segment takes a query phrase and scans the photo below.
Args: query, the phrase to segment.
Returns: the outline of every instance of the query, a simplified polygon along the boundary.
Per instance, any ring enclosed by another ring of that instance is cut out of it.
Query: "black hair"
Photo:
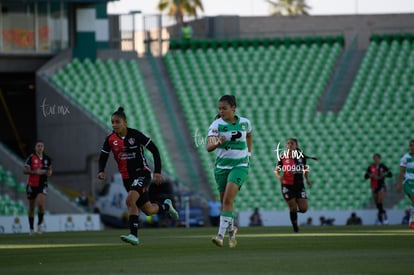
[[[37,139],[34,144],[35,147],[36,145],[36,144],[40,143],[44,144],[44,141],[39,139]]]
[[[294,138],[290,138],[287,140],[293,140],[291,141],[295,142],[297,150],[297,151],[302,152],[303,155],[305,159],[312,159],[316,161],[318,161],[318,158],[316,157],[305,155],[301,149],[299,148],[299,144],[298,139]]]
[[[237,107],[236,97],[233,95],[223,95],[219,100],[219,102],[226,102],[232,107]],[[215,118],[217,119],[220,118],[220,114],[217,114]]]
[[[124,110],[124,108],[120,106],[112,115],[113,117],[114,115],[118,116],[123,119],[126,120],[126,116]]]
[[[381,155],[379,153],[375,153],[373,156],[374,157],[372,158],[377,157],[381,159]]]
[[[226,102],[232,107],[237,107],[236,99],[234,95],[223,95],[219,100],[219,102]]]

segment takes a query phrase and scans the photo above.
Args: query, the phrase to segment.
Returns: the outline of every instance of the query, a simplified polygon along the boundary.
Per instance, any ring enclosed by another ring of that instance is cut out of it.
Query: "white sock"
[[[233,218],[224,216],[220,216],[220,222],[218,234],[219,235],[223,237],[224,237],[225,234],[227,229],[229,228],[229,225],[233,223]]]

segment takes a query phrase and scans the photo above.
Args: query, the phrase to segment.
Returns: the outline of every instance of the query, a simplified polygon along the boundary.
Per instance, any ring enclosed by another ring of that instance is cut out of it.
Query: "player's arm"
[[[312,184],[310,180],[309,179],[309,171],[306,169],[305,168],[304,175],[305,179],[308,186],[311,187],[312,187]]]
[[[157,184],[161,184],[163,179],[161,174],[162,164],[160,154],[158,149],[154,142],[151,139],[140,132],[138,132],[137,141],[141,144],[148,150],[152,153],[154,162],[154,175],[153,173],[155,183]]]
[[[49,164],[48,168],[46,172],[46,176],[49,177],[53,174],[53,171],[51,163],[52,165],[52,163],[49,157]]]
[[[371,167],[368,167],[364,175],[365,180],[366,179],[369,179],[371,177],[370,168]]]
[[[276,178],[279,178],[277,179],[282,180],[281,169],[282,171],[282,163],[283,162],[279,161],[274,170],[274,174]]]
[[[104,171],[109,157],[110,147],[108,140],[109,139],[106,139],[102,147],[99,158],[98,163],[98,179],[103,180],[104,180],[106,176]]]
[[[386,166],[384,164],[384,168],[385,174],[384,172],[384,177],[392,177],[392,173],[390,169]]]
[[[161,166],[162,166],[160,154],[158,149],[154,142],[151,140],[144,146],[152,153],[154,161],[154,173],[162,174],[161,173]]]
[[[207,151],[210,152],[214,151],[217,148],[222,144],[225,142],[226,138],[223,136],[217,137],[219,136],[210,136],[208,137],[207,146]]]
[[[400,171],[398,179],[397,187],[397,191],[400,192],[402,191],[403,182],[405,173],[406,171],[406,167],[402,166],[400,166]]]
[[[252,132],[248,132],[246,135],[246,141],[248,149],[248,153],[249,157],[251,156],[252,148],[253,141]]]

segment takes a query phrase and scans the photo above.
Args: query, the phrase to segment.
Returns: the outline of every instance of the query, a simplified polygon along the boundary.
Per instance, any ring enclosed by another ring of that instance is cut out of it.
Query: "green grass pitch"
[[[342,226],[324,227],[301,227],[301,233],[295,234],[287,227],[239,228],[238,245],[235,249],[228,248],[227,238],[223,248],[215,247],[211,242],[211,238],[216,232],[216,228],[205,228],[141,229],[140,234],[140,244],[135,247],[121,242],[118,237],[129,230],[108,230],[96,232],[79,232],[45,233],[41,235],[30,236],[25,234],[9,235],[0,235],[0,274],[150,274],[164,273],[171,274],[414,274],[414,231],[402,226],[371,226],[349,227]]]

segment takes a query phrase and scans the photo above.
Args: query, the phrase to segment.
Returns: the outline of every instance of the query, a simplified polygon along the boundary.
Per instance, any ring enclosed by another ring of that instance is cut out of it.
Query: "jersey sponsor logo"
[[[118,141],[116,140],[114,140],[113,143],[114,146],[118,146]]]
[[[123,160],[135,159],[136,157],[136,153],[134,152],[130,153],[122,152],[118,154],[118,159]]]

